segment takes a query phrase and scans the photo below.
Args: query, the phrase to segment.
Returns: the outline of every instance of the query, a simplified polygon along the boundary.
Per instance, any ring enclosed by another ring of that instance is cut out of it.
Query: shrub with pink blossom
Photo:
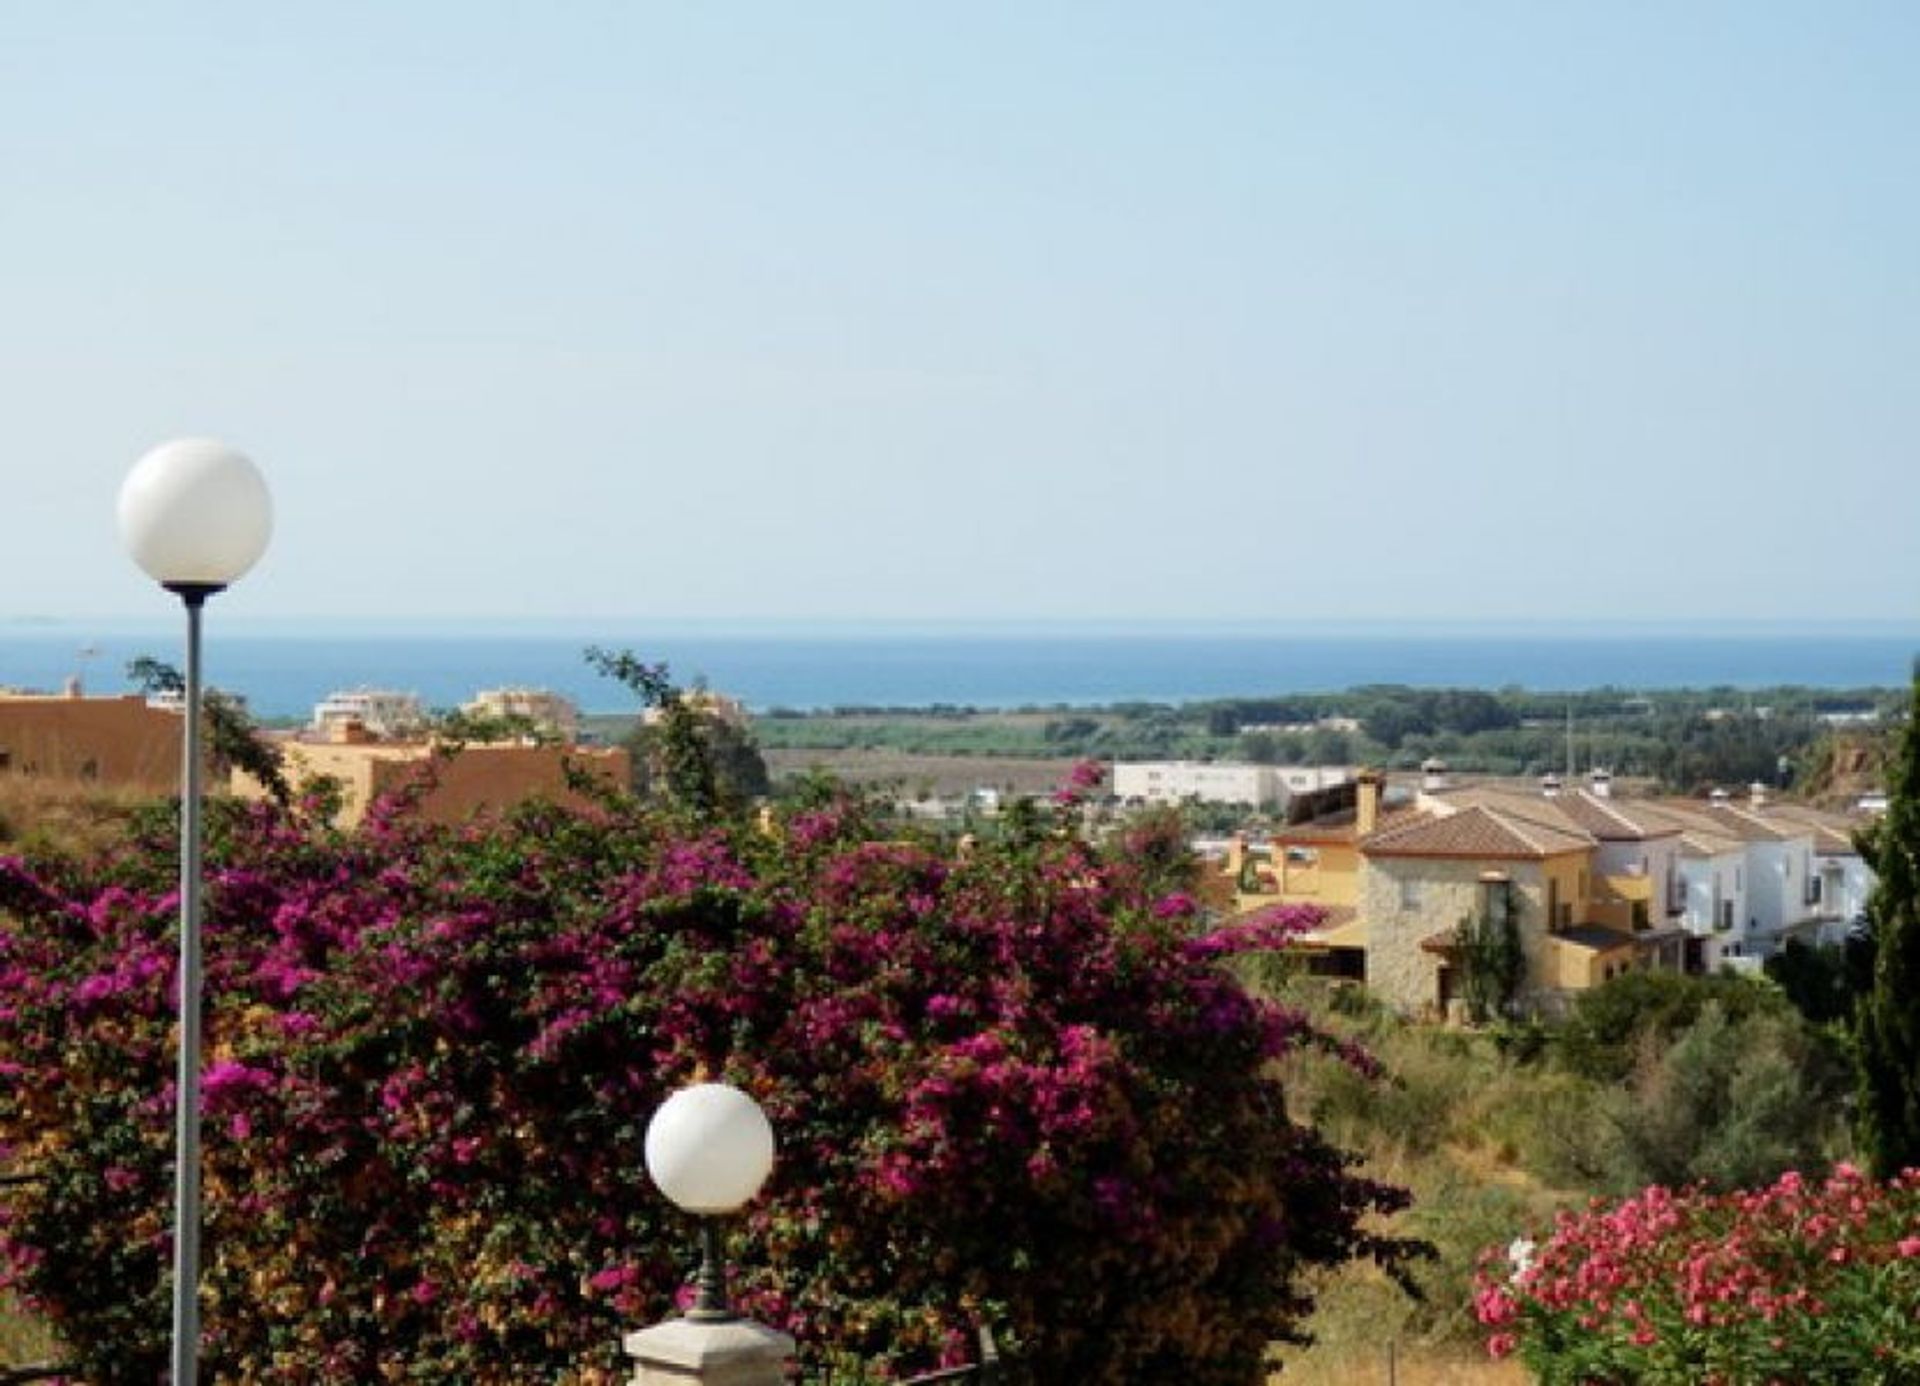
[[[267,807],[223,812],[208,847],[205,1324],[208,1367],[223,1382],[617,1381],[619,1334],[669,1313],[691,1266],[689,1228],[646,1182],[640,1150],[647,1118],[667,1092],[704,1074],[744,1085],[767,1109],[780,1140],[775,1178],[738,1227],[733,1293],[745,1310],[796,1334],[808,1380],[881,1377],[962,1357],[972,1321],[989,1320],[1033,1382],[1253,1384],[1271,1342],[1293,1333],[1309,1307],[1306,1272],[1364,1255],[1395,1266],[1408,1252],[1369,1221],[1405,1202],[1288,1114],[1272,1059],[1316,1038],[1301,1017],[1250,996],[1221,965],[1235,947],[1271,945],[1282,920],[1236,935],[1213,935],[1189,899],[1168,899],[1122,842],[1109,855],[1062,831],[984,844],[963,855],[895,836],[853,803],[829,801],[758,824],[695,824],[622,802],[582,816],[539,807],[464,829],[433,828],[387,810],[345,836]],[[60,1332],[90,1382],[153,1382],[165,1357],[172,1111],[173,847],[163,827],[114,857],[81,863],[0,861],[0,1162],[40,1177],[0,1201],[0,1282]]]
[[[1652,1188],[1614,1205],[1597,1203],[1583,1214],[1563,1214],[1550,1237],[1537,1247],[1524,1240],[1482,1257],[1475,1307],[1493,1356],[1518,1355],[1547,1386],[1599,1383],[1907,1383],[1920,1380],[1920,1170],[1881,1185],[1844,1163],[1818,1182],[1789,1171],[1767,1189],[1726,1194]]]

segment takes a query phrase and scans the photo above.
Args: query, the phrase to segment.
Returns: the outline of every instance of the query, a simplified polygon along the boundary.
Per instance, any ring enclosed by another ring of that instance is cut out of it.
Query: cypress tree
[[[1872,987],[1861,1010],[1857,1038],[1860,1097],[1859,1130],[1861,1148],[1874,1173],[1883,1179],[1920,1164],[1920,662],[1916,662],[1913,699],[1898,751],[1888,769],[1889,808],[1884,819],[1861,844],[1878,878],[1868,909],[1877,944]]]

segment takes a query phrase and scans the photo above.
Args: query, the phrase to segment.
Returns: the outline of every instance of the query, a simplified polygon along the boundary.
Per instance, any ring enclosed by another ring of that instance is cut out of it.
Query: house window
[[[1312,848],[1290,846],[1285,849],[1285,859],[1290,865],[1301,866],[1312,866],[1317,864],[1318,854],[1316,850]]]
[[[1420,903],[1420,883],[1413,879],[1402,878],[1399,882],[1399,906],[1402,911],[1418,910]]]
[[[1718,928],[1723,931],[1729,931],[1733,928],[1734,920],[1734,902],[1730,900],[1722,900],[1719,906],[1719,913]]]
[[[1815,905],[1821,903],[1823,882],[1820,876],[1810,873],[1808,877],[1806,904]]]
[[[1631,906],[1632,928],[1637,931],[1648,929],[1650,921],[1650,914],[1647,900],[1634,900]]]
[[[1559,884],[1556,878],[1549,877],[1547,883],[1547,919],[1550,927],[1559,928],[1561,915],[1559,903]]]

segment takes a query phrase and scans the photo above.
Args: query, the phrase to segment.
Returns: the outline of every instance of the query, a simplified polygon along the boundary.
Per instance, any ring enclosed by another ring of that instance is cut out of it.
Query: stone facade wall
[[[1454,930],[1462,919],[1480,910],[1486,888],[1480,877],[1491,865],[1484,859],[1402,858],[1369,858],[1362,889],[1361,909],[1368,926],[1367,983],[1370,990],[1400,1010],[1419,1011],[1439,1005],[1439,971],[1444,959],[1420,946],[1422,940]],[[1514,861],[1500,864],[1509,874],[1527,960],[1528,991],[1538,989],[1555,967],[1542,933],[1545,916],[1545,874],[1539,862]],[[1412,886],[1418,898],[1410,909],[1403,904],[1402,884]]]

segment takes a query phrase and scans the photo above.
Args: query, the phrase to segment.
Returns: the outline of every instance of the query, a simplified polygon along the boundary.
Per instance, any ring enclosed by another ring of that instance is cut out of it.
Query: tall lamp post
[[[172,1344],[172,1386],[198,1386],[201,1189],[200,1128],[201,1006],[201,613],[206,600],[249,570],[264,551],[271,531],[271,503],[263,478],[248,457],[217,441],[196,437],[168,442],[142,456],[124,481],[118,497],[117,517],[122,543],[141,568],[182,601],[187,619],[181,811],[179,1001]]]

